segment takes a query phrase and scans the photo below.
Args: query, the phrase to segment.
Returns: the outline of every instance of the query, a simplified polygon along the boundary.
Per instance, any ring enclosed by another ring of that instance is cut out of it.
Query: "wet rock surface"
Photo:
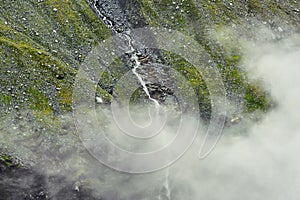
[[[129,31],[136,28],[143,28],[147,25],[147,21],[143,17],[139,11],[141,9],[141,5],[135,0],[128,0],[122,1],[123,0],[106,1],[96,1],[88,0],[89,5],[103,22],[111,29],[114,34],[118,33],[122,33],[124,31]],[[138,57],[138,61],[141,63],[141,67],[138,67],[138,72],[145,81],[151,83],[151,74],[159,75],[155,82],[157,82],[158,78],[166,83],[173,82],[170,80],[171,74],[169,73],[162,73],[163,69],[155,64],[158,63],[167,64],[166,59],[158,49],[151,49],[147,48],[145,49],[136,49],[136,53]],[[147,84],[147,88],[149,89],[150,93],[153,97],[161,102],[165,101],[166,96],[172,95],[171,89],[169,89],[165,86],[160,84]],[[122,55],[122,61],[128,69],[133,68],[136,64],[134,60],[132,60],[132,54],[133,53]],[[115,85],[110,85],[108,92],[112,94],[112,89]],[[139,92],[144,93],[142,87]],[[142,95],[146,98],[148,98],[146,94]],[[144,65],[149,67],[142,67]],[[155,41],[154,36],[153,39]],[[99,85],[103,87],[103,85]],[[174,89],[174,82],[173,87]]]
[[[113,1],[105,0],[98,1],[92,0],[87,0],[87,2],[95,12],[102,21],[106,24],[114,31],[119,33],[125,31],[135,28],[140,28],[145,26],[146,25],[146,21],[139,11],[140,7],[138,1],[132,0],[111,0]]]

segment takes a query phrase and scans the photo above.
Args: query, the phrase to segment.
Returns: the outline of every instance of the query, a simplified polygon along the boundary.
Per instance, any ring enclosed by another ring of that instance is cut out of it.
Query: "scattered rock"
[[[96,102],[99,104],[103,103],[103,99],[100,97],[96,97]]]

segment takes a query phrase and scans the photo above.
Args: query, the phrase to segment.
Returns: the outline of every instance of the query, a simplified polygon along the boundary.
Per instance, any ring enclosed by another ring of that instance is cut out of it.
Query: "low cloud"
[[[283,40],[270,40],[264,43],[242,40],[242,48],[244,53],[242,65],[250,77],[251,81],[259,81],[264,89],[269,92],[276,103],[276,107],[264,115],[259,122],[251,122],[244,119],[238,124],[225,129],[221,139],[211,154],[203,160],[197,159],[201,138],[198,138],[186,154],[169,168],[157,172],[139,175],[133,175],[115,171],[101,164],[86,152],[76,133],[71,115],[63,116],[58,120],[60,128],[36,126],[29,118],[13,122],[14,117],[4,119],[0,130],[1,145],[8,151],[12,151],[40,173],[48,177],[59,176],[64,177],[64,182],[72,185],[71,189],[78,192],[88,186],[90,194],[98,198],[109,199],[177,199],[238,200],[242,199],[247,200],[259,199],[270,200],[278,199],[287,200],[299,199],[300,193],[300,158],[299,154],[300,148],[300,114],[300,34],[295,34]],[[60,195],[62,185],[48,179],[47,184],[51,196]],[[115,126],[108,126],[107,130],[112,131],[117,130]],[[122,142],[117,136],[111,135],[118,142]],[[174,131],[167,127],[165,131]],[[157,147],[157,142],[150,147]],[[23,117],[29,115],[24,112]]]

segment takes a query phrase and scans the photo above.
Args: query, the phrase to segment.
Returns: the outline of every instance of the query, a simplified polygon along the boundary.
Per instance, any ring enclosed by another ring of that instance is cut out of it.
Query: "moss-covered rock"
[[[1,87],[0,102],[2,108],[7,112],[11,109],[26,108],[42,111],[46,114],[60,113],[71,109],[72,86],[76,74],[76,70],[90,50],[103,39],[110,36],[111,32],[92,11],[87,2],[91,3],[93,1],[71,1],[51,0],[11,1],[5,0],[1,5],[0,25],[1,65],[1,75],[0,83]],[[245,104],[244,111],[248,112],[261,108],[267,108],[268,100],[265,92],[248,83],[246,76],[239,68],[240,55],[238,44],[233,42],[227,43],[212,39],[211,33],[232,25],[238,26],[254,18],[259,19],[274,29],[283,24],[297,26],[299,7],[294,1],[281,3],[277,1],[237,1],[233,2],[220,0],[216,1],[197,1],[187,0],[183,1],[129,0],[122,3],[115,1],[106,3],[104,11],[108,13],[109,8],[116,8],[110,4],[118,4],[118,13],[122,14],[127,24],[123,29],[120,23],[120,30],[126,30],[126,27],[159,26],[178,30],[195,38],[206,50],[218,65],[229,95],[241,92],[242,85],[245,96]],[[209,111],[209,99],[206,87],[199,73],[186,62],[176,55],[164,54],[165,62],[172,65],[187,78],[197,93],[199,101]],[[114,84],[128,69],[120,69],[113,64],[111,68],[112,74],[106,74],[101,80],[97,92],[107,103],[111,99],[110,94]],[[233,52],[227,53],[228,46],[236,48]],[[110,12],[111,21],[117,21]]]
[[[33,0],[31,1],[5,1],[1,3],[0,26],[0,39],[1,51],[0,58],[1,65],[0,86],[0,107],[7,112],[12,109],[29,109],[43,111],[44,114],[60,113],[71,109],[72,100],[72,87],[77,69],[87,53],[97,44],[103,39],[110,35],[110,31],[98,20],[85,1],[54,1],[50,0],[38,1]]]

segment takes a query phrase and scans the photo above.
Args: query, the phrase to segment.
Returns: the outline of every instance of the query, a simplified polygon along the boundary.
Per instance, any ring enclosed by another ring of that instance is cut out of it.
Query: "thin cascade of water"
[[[138,51],[134,46],[130,34],[124,33],[122,34],[126,37],[124,39],[127,41],[129,46],[130,50],[126,53],[131,55],[131,59],[134,63],[132,70],[133,73],[137,78],[142,87],[143,90],[146,94],[149,100],[153,102],[154,103],[157,110],[159,110],[160,106],[159,102],[155,99],[151,97],[150,93],[146,85],[146,83],[141,76],[137,71],[137,69],[141,66],[141,62],[139,60]],[[163,185],[163,188],[164,192],[159,197],[159,199],[165,199],[170,200],[171,198],[171,191],[169,185],[169,168],[167,168],[166,171],[165,177],[165,181]],[[98,0],[94,0],[94,7],[99,16],[106,26],[112,30],[115,35],[119,32],[113,27],[113,22],[111,21],[101,13],[96,4],[97,4]]]
[[[169,170],[169,166],[166,170],[165,175],[163,186],[158,197],[158,200],[171,200],[171,190],[170,186],[169,175],[170,171]]]
[[[149,99],[150,100],[155,104],[156,108],[159,108],[159,103],[156,99],[152,98],[148,89],[146,85],[146,84],[143,79],[137,71],[137,70],[141,65],[141,61],[140,63],[139,58],[137,54],[138,52],[133,46],[132,42],[132,38],[127,34],[125,34],[126,38],[127,38],[129,47],[130,47],[130,52],[128,53],[131,53],[131,60],[134,61],[134,66],[132,70],[133,73],[137,78],[139,82],[142,86],[143,89]]]
[[[101,13],[97,6],[97,4],[99,0],[94,0],[94,2],[93,6],[96,11],[98,15],[106,26],[114,32],[112,33],[116,33],[114,34],[118,33],[116,29],[114,28],[113,23],[112,21],[111,21],[105,16]]]
[[[136,70],[141,66],[141,64],[140,62],[137,54],[138,52],[133,46],[132,41],[132,37],[131,39],[130,35],[125,34],[126,38],[127,37],[130,49],[131,56],[131,60],[133,60],[135,64],[132,70],[133,74],[137,77],[144,91],[148,97],[152,102],[154,102],[156,109],[159,110],[160,106],[159,102],[156,99],[152,98],[146,85],[142,78]],[[169,185],[169,168],[167,168],[166,171],[165,177],[165,181],[163,185],[163,192],[159,197],[159,199],[164,200],[171,200],[171,191]]]
[[[144,83],[143,79],[137,71],[137,70],[141,65],[139,58],[137,55],[138,52],[134,47],[132,43],[132,39],[130,35],[125,33],[124,35],[126,40],[128,41],[128,46],[129,44],[130,51],[126,52],[131,54],[131,60],[134,61],[134,65],[132,71],[133,73],[137,78],[139,82],[142,86],[143,90],[146,94],[150,101],[151,100],[155,105],[157,109],[159,106],[159,102],[155,99],[152,98],[147,87],[145,81]],[[98,0],[94,0],[94,4],[93,5],[97,13],[106,26],[113,31],[113,33],[117,34],[118,32],[113,26],[113,22],[111,21],[105,16],[101,13],[97,6]]]

